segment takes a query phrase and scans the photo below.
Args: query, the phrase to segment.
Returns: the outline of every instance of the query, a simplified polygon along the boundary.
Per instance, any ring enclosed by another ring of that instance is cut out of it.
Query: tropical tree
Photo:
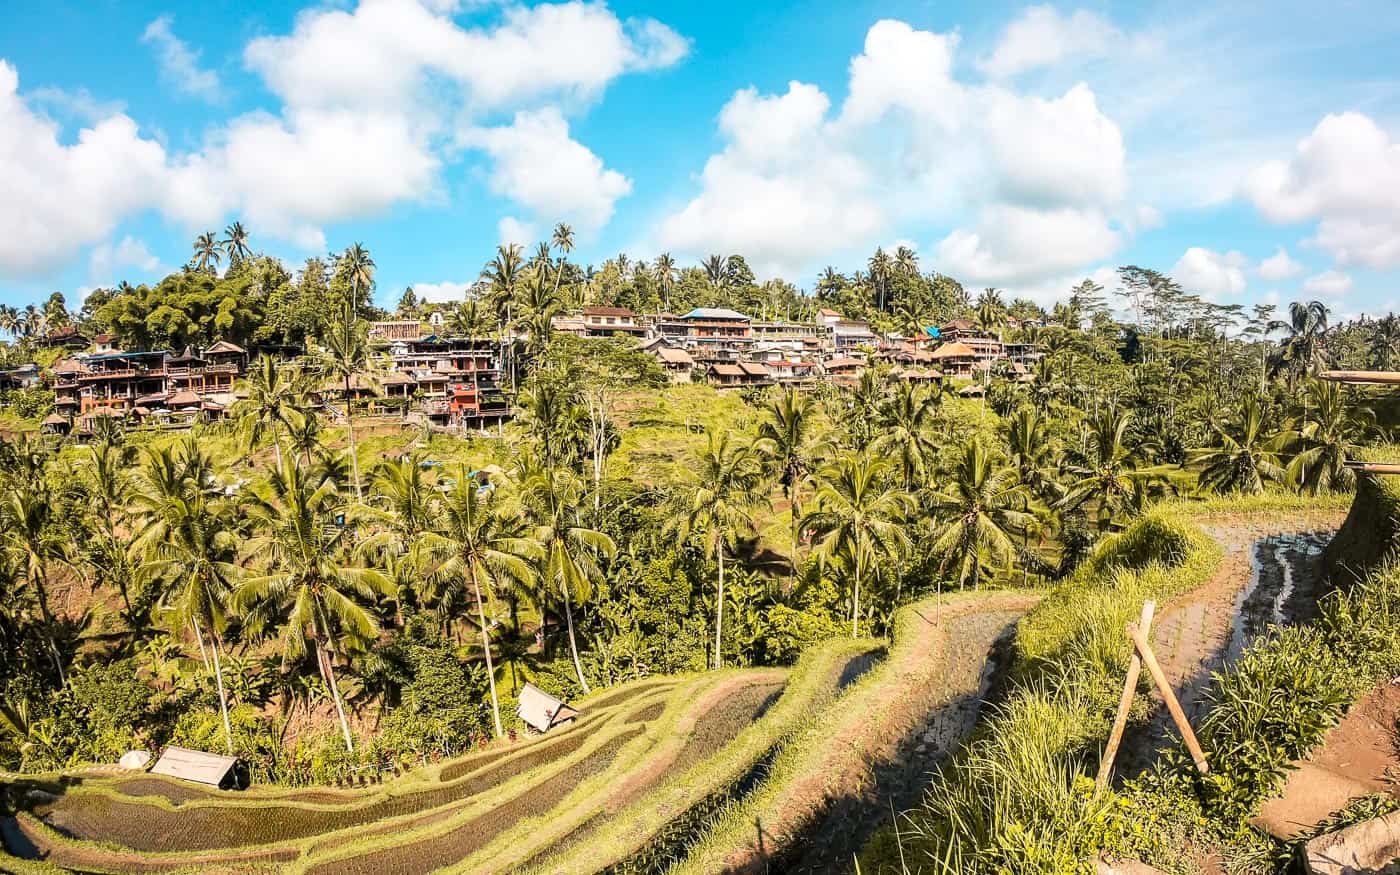
[[[1364,440],[1376,430],[1375,414],[1371,409],[1350,404],[1343,390],[1334,383],[1314,379],[1306,386],[1308,401],[1298,436],[1299,449],[1288,465],[1289,480],[1314,493],[1349,489],[1355,481],[1355,475],[1346,463],[1359,458]]]
[[[881,431],[872,443],[872,449],[888,455],[897,460],[901,481],[905,490],[911,490],[925,475],[928,461],[936,450],[936,445],[931,436],[932,425],[937,409],[937,399],[928,388],[902,380],[880,407],[879,419]]]
[[[368,337],[368,326],[364,321],[354,317],[350,302],[346,302],[341,319],[332,322],[323,339],[323,345],[314,348],[313,354],[321,373],[342,383],[348,441],[352,467],[354,491],[358,500],[363,498],[360,477],[353,419],[352,379],[373,380],[369,372],[372,359],[372,352]]]
[[[603,532],[584,526],[580,518],[583,489],[580,479],[570,471],[543,469],[531,473],[523,484],[526,510],[533,525],[533,538],[543,551],[537,563],[541,592],[559,595],[563,604],[570,651],[579,684],[585,694],[591,691],[583,672],[577,646],[572,606],[590,601],[594,585],[602,579],[600,560],[612,557],[617,552],[613,540]]]
[[[1027,404],[1020,407],[1007,419],[1007,441],[1011,463],[1016,469],[1018,480],[1027,486],[1039,498],[1047,501],[1055,497],[1058,487],[1052,462],[1053,444],[1049,437],[1047,420],[1040,407]]]
[[[675,259],[668,253],[662,253],[656,257],[654,264],[655,277],[661,296],[663,309],[669,311],[670,307],[670,295],[675,286],[677,269]]]
[[[238,266],[251,255],[251,249],[248,243],[248,235],[241,222],[235,221],[225,229],[225,236],[219,243],[227,257],[230,268]]]
[[[123,533],[127,530],[127,513],[132,487],[129,472],[137,454],[133,447],[119,442],[97,441],[88,448],[89,457],[83,473],[90,486],[94,505],[91,509],[98,536],[86,545],[86,558],[102,580],[115,583],[120,593],[128,623],[136,626],[129,590],[134,570],[128,554],[129,540]]]
[[[503,733],[492,653],[491,626],[486,617],[486,604],[496,586],[503,583],[527,584],[534,576],[534,566],[543,556],[539,544],[524,535],[519,515],[506,509],[495,486],[483,484],[463,465],[451,471],[451,484],[440,501],[433,504],[436,525],[424,532],[414,547],[414,564],[423,570],[429,595],[441,604],[456,604],[453,592],[469,591],[476,604],[482,647],[487,670],[495,734],[499,738]]]
[[[702,538],[704,554],[717,560],[718,576],[715,615],[715,668],[723,666],[722,643],[725,556],[733,537],[752,528],[750,511],[760,500],[760,489],[763,481],[761,462],[752,445],[732,440],[729,431],[710,430],[704,449],[698,452],[689,470],[693,479],[669,522],[669,527],[683,542],[694,536]]]
[[[984,564],[994,569],[1008,567],[1015,558],[1015,548],[1010,535],[1033,524],[1035,519],[1028,511],[1027,487],[1017,480],[1014,469],[1001,464],[981,441],[975,438],[965,443],[952,469],[944,474],[944,486],[932,493],[932,508],[940,522],[934,530],[932,550],[941,557],[940,574],[953,568],[958,585],[978,588]]]
[[[283,430],[290,436],[304,406],[304,383],[295,369],[283,367],[270,355],[263,354],[256,360],[243,381],[242,393],[230,411],[238,423],[238,427],[250,449],[269,436],[274,447],[276,467],[279,472],[283,466],[281,439]]]
[[[232,751],[227,695],[222,668],[222,635],[228,624],[228,597],[242,574],[237,562],[239,540],[233,528],[231,508],[214,487],[211,461],[191,435],[177,446],[147,448],[133,491],[133,508],[139,524],[129,551],[141,560],[137,578],[161,584],[161,605],[173,614],[175,628],[188,627],[193,631],[207,670],[211,663],[218,693],[227,749]]]
[[[208,231],[199,235],[194,242],[192,265],[197,272],[216,273],[221,257],[222,249],[213,231]]]
[[[564,223],[557,223],[551,236],[551,245],[561,253],[560,262],[555,274],[554,292],[557,297],[560,282],[565,270],[567,255],[574,249],[574,233],[571,227]]]
[[[1272,370],[1274,374],[1287,373],[1291,383],[1296,383],[1298,379],[1314,373],[1321,366],[1324,356],[1324,337],[1328,328],[1329,310],[1326,305],[1319,301],[1304,302],[1296,301],[1289,305],[1289,318],[1285,321],[1274,321],[1269,324],[1269,331],[1282,330],[1286,332],[1273,358]]]
[[[336,652],[348,656],[349,649],[373,640],[380,628],[372,607],[377,599],[395,596],[393,584],[383,572],[365,566],[355,555],[357,528],[349,517],[351,509],[331,479],[317,480],[295,462],[278,473],[254,497],[249,510],[255,533],[247,548],[260,566],[234,590],[231,603],[244,617],[249,633],[256,636],[277,627],[284,660],[297,662],[313,649],[321,676],[332,696],[348,752],[354,747],[334,666]]]
[[[342,256],[342,266],[347,272],[347,277],[351,285],[352,315],[358,320],[358,306],[361,290],[373,289],[376,266],[367,249],[361,244],[357,242],[347,249]]]
[[[1268,482],[1283,482],[1287,473],[1283,455],[1297,434],[1288,428],[1277,428],[1270,421],[1269,410],[1259,398],[1246,397],[1241,405],[1239,417],[1228,423],[1213,421],[1211,426],[1218,442],[1216,446],[1197,450],[1194,454],[1194,461],[1201,465],[1199,481],[1202,486],[1221,493],[1261,493]]]
[[[65,674],[55,636],[55,621],[48,598],[49,575],[54,566],[69,564],[72,553],[71,535],[62,531],[54,517],[56,497],[43,478],[39,477],[28,480],[8,479],[0,496],[0,522],[3,526],[0,542],[14,564],[13,575],[17,583],[33,592],[39,607],[48,649],[60,684],[65,683]]]
[[[790,566],[795,573],[799,538],[799,523],[801,516],[800,498],[801,484],[807,472],[808,445],[813,424],[814,405],[810,397],[791,387],[787,387],[764,409],[765,419],[759,426],[759,440],[754,446],[767,460],[783,489],[789,505],[792,524]]]
[[[818,486],[813,499],[813,510],[802,519],[802,529],[814,531],[816,538],[816,555],[823,566],[834,560],[842,561],[853,575],[851,635],[857,638],[862,580],[876,569],[880,560],[892,558],[908,547],[910,542],[904,527],[913,502],[909,494],[890,481],[889,462],[866,453],[847,453],[821,470],[816,477]]]
[[[1126,436],[1132,420],[1131,413],[1114,408],[1104,408],[1086,424],[1081,439],[1082,445],[1066,451],[1064,471],[1068,480],[1067,489],[1058,504],[1063,509],[1078,509],[1092,503],[1100,531],[1106,531],[1119,516],[1130,508],[1136,480],[1143,476],[1137,470],[1142,454],[1141,447],[1128,447]]]

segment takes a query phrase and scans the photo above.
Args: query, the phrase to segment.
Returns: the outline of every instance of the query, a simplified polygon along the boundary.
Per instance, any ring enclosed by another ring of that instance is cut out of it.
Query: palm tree
[[[878,247],[868,262],[869,277],[877,292],[877,307],[880,311],[884,312],[889,282],[893,273],[894,261],[882,247]]]
[[[221,660],[221,633],[227,623],[228,598],[242,571],[236,564],[238,540],[233,530],[230,511],[213,486],[210,460],[191,435],[177,447],[148,448],[133,492],[133,508],[140,523],[130,547],[131,553],[142,560],[137,572],[141,579],[158,581],[163,585],[162,604],[173,612],[177,627],[187,625],[193,630],[207,669],[211,658],[204,653],[207,634],[228,751],[232,751],[228,705]]]
[[[662,297],[662,309],[669,312],[670,308],[670,294],[674,288],[676,277],[676,263],[670,253],[662,253],[656,257],[654,264],[655,277]]]
[[[251,253],[251,249],[248,244],[248,235],[240,221],[236,221],[225,229],[225,237],[220,243],[228,259],[229,267],[234,267],[242,263]]]
[[[216,272],[221,258],[221,248],[214,231],[208,231],[199,235],[194,242],[193,247],[194,252],[193,263],[195,271],[212,273]]]
[[[762,484],[762,467],[752,445],[731,441],[729,432],[710,430],[706,445],[696,456],[690,469],[693,480],[669,525],[681,541],[689,540],[694,535],[702,536],[705,555],[716,558],[718,569],[715,627],[715,668],[723,667],[722,642],[725,556],[730,542],[736,535],[753,527],[749,511],[760,501],[759,491]]]
[[[913,503],[909,494],[892,484],[887,476],[890,463],[865,453],[849,453],[829,464],[817,475],[818,487],[813,500],[814,509],[802,519],[802,528],[814,531],[818,540],[816,553],[822,566],[836,558],[843,559],[853,575],[852,610],[852,637],[857,637],[862,577],[874,569],[881,558],[891,556],[908,547],[909,541],[903,526]]]
[[[496,315],[498,328],[498,341],[503,341],[512,328],[515,291],[523,267],[523,253],[519,244],[498,245],[497,253],[482,269],[480,277],[489,284],[488,301]],[[513,359],[507,346],[506,366],[510,372],[513,392],[515,387],[515,372]]]
[[[907,275],[913,276],[918,274],[918,256],[912,248],[901,244],[896,250],[893,260],[894,267]]]
[[[431,592],[441,598],[447,590],[468,589],[475,600],[490,692],[495,734],[499,738],[503,733],[490,638],[491,624],[487,621],[485,605],[495,586],[502,583],[525,583],[533,578],[532,562],[538,561],[542,554],[539,544],[522,535],[518,517],[505,511],[494,487],[484,487],[464,466],[452,472],[452,484],[435,508],[438,512],[434,527],[424,532],[415,549],[415,564],[423,570]],[[454,599],[444,598],[443,603],[453,603]]]
[[[135,631],[135,621],[130,598],[129,585],[132,574],[125,539],[118,534],[126,528],[124,524],[131,493],[131,484],[128,472],[135,458],[135,450],[130,445],[100,441],[90,446],[86,479],[90,484],[95,505],[92,509],[100,536],[88,545],[89,561],[104,580],[115,582],[120,592],[128,622]]]
[[[343,385],[345,412],[349,449],[352,465],[353,483],[357,499],[363,499],[353,421],[352,378],[367,379],[372,355],[366,323],[353,316],[350,303],[346,302],[342,320],[331,322],[323,339],[323,346],[315,349],[315,357],[323,374],[340,380]]]
[[[1287,428],[1275,429],[1268,421],[1268,410],[1258,398],[1247,397],[1241,405],[1239,419],[1223,426],[1219,421],[1212,422],[1219,446],[1197,450],[1193,459],[1202,465],[1199,481],[1201,485],[1221,493],[1239,492],[1259,493],[1263,491],[1267,482],[1281,482],[1287,474],[1282,454],[1297,435]]]
[[[14,559],[17,582],[33,591],[40,609],[45,636],[60,685],[66,683],[64,670],[55,637],[55,621],[49,605],[47,586],[50,571],[54,565],[69,564],[72,543],[70,535],[60,530],[54,518],[56,499],[41,476],[29,482],[12,481],[7,483],[0,501],[0,521],[3,525],[0,542]]]
[[[361,244],[357,242],[347,249],[342,256],[351,286],[352,313],[357,320],[360,290],[373,288],[374,274],[376,266],[367,249]]]
[[[937,400],[928,389],[908,382],[900,382],[880,409],[881,432],[872,443],[873,450],[891,455],[898,460],[898,468],[905,490],[912,490],[917,482],[923,479],[927,462],[937,448],[930,436],[930,430],[937,408]]]
[[[380,631],[374,612],[364,604],[395,596],[393,584],[381,571],[364,566],[354,558],[356,527],[345,518],[349,509],[332,480],[315,480],[295,462],[272,477],[267,489],[255,497],[249,513],[258,534],[249,542],[249,554],[259,559],[261,573],[248,576],[233,593],[232,604],[244,617],[248,630],[255,635],[279,624],[283,659],[297,663],[306,656],[308,645],[314,651],[321,676],[331,692],[348,752],[353,750],[353,741],[334,669],[335,651],[345,653],[350,645],[371,641]]]
[[[1083,437],[1083,448],[1073,448],[1066,453],[1065,472],[1070,479],[1067,490],[1059,503],[1061,508],[1077,509],[1090,502],[1096,505],[1098,527],[1102,531],[1107,530],[1117,515],[1127,509],[1135,488],[1134,482],[1141,476],[1136,470],[1141,456],[1140,449],[1127,447],[1125,437],[1131,422],[1131,414],[1106,407],[1090,420]]]
[[[1027,509],[1026,486],[1018,481],[1012,468],[1000,464],[980,441],[975,438],[965,444],[953,468],[946,476],[946,485],[933,495],[933,508],[945,521],[935,529],[932,550],[941,556],[940,573],[954,565],[958,584],[964,586],[970,580],[974,589],[978,589],[983,561],[994,568],[1008,566],[1016,555],[1010,533],[1025,529],[1035,521]]]
[[[767,418],[759,427],[759,440],[754,447],[769,460],[784,490],[790,507],[792,541],[790,562],[791,568],[795,574],[799,538],[800,494],[801,482],[806,473],[806,456],[809,433],[813,425],[813,403],[810,398],[791,387],[787,388],[763,410]]]
[[[1287,333],[1274,356],[1272,370],[1274,375],[1286,371],[1291,382],[1313,373],[1321,366],[1324,355],[1323,339],[1328,327],[1329,309],[1321,301],[1302,302],[1296,301],[1290,304],[1288,321],[1272,321],[1268,327],[1269,331],[1282,329]]]
[[[281,434],[284,429],[290,434],[303,406],[304,388],[303,382],[295,371],[281,367],[272,356],[263,353],[255,362],[244,379],[242,396],[235,403],[230,411],[238,421],[238,426],[250,448],[270,436],[274,447],[276,467],[279,472],[282,468]]]
[[[560,262],[557,269],[555,278],[554,289],[556,296],[565,267],[567,256],[574,248],[574,233],[571,227],[564,223],[557,223],[551,237],[551,245],[561,253]]]
[[[572,606],[575,601],[582,604],[591,598],[593,586],[603,577],[598,560],[613,557],[617,549],[611,538],[602,532],[583,526],[579,515],[584,491],[580,479],[570,471],[545,469],[531,474],[524,483],[525,503],[534,525],[533,539],[544,549],[538,564],[542,592],[559,592],[563,603],[571,655],[582,692],[586,694],[591,691],[583,672],[576,642]]]
[[[1028,404],[1016,409],[1007,422],[1007,439],[1011,462],[1016,470],[1019,481],[1029,487],[1035,495],[1043,500],[1049,500],[1058,487],[1054,477],[1054,468],[1051,461],[1053,447],[1049,437],[1046,419],[1041,408]]]
[[[712,254],[705,259],[702,266],[712,290],[718,291],[728,285],[727,263],[721,255]]]
[[[1349,405],[1342,389],[1336,384],[1314,379],[1307,386],[1309,401],[1298,436],[1301,448],[1288,465],[1289,479],[1312,493],[1349,489],[1356,477],[1346,463],[1359,457],[1364,439],[1375,430],[1375,414],[1371,409]]]

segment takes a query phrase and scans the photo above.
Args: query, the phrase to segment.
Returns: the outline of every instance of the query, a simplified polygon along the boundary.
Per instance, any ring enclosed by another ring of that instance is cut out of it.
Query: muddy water
[[[1300,532],[1278,534],[1260,539],[1254,543],[1251,579],[1236,599],[1231,624],[1231,632],[1223,660],[1227,666],[1240,658],[1245,650],[1273,626],[1284,626],[1309,621],[1315,617],[1321,579],[1321,556],[1332,532]]]

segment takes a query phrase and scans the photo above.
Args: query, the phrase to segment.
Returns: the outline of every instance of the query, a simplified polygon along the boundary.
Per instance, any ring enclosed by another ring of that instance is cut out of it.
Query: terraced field
[[[5,850],[23,872],[223,872],[354,873],[632,872],[747,870],[780,862],[794,871],[820,871],[824,860],[856,848],[893,803],[902,805],[975,722],[994,676],[990,656],[1037,594],[947,596],[910,606],[901,613],[892,649],[872,640],[835,640],[810,649],[794,669],[751,669],[633,682],[579,703],[584,715],[570,728],[420,769],[378,787],[355,790],[259,788],[241,793],[211,791],[155,776],[48,776],[17,783],[7,790],[16,815],[0,819]]]

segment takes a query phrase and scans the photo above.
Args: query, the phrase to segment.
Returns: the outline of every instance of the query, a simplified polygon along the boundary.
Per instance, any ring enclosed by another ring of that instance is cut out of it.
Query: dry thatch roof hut
[[[545,733],[550,729],[571,722],[579,716],[580,712],[528,682],[521,689],[517,710],[517,714],[525,723],[538,732]]]
[[[221,755],[174,746],[166,748],[149,772],[222,788],[232,786],[236,782],[235,769],[238,762],[236,757]]]

